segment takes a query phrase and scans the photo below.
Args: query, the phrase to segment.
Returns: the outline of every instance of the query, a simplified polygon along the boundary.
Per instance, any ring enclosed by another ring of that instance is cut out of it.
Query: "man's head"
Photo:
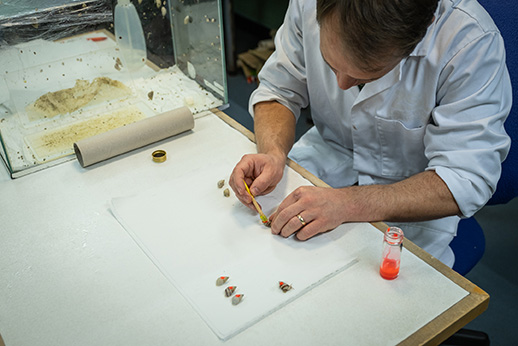
[[[380,78],[397,65],[401,60],[409,55],[424,36],[428,27],[432,23],[438,0],[317,0],[317,20],[320,25],[321,49],[323,57],[336,74],[339,86],[344,89]]]

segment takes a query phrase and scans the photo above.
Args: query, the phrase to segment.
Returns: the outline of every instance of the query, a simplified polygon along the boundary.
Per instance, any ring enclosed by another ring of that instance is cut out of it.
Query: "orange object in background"
[[[103,41],[107,39],[107,37],[91,37],[89,38],[86,39],[94,42]]]

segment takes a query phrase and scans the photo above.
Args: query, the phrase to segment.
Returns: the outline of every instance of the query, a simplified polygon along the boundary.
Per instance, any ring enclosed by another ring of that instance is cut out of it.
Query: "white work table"
[[[357,233],[352,225],[345,225],[335,233],[337,243],[358,258],[353,266],[337,274],[225,341],[218,338],[184,296],[151,260],[115,218],[109,205],[113,198],[136,195],[145,191],[157,188],[186,174],[205,168],[206,161],[196,153],[200,150],[212,152],[214,157],[224,151],[226,160],[236,162],[242,154],[253,152],[254,144],[236,145],[213,124],[233,125],[240,136],[254,137],[220,111],[196,119],[194,130],[84,169],[74,160],[11,181],[5,168],[0,168],[0,334],[7,346],[40,345],[293,345],[338,344],[347,345],[438,344],[485,310],[490,299],[486,293],[408,241],[405,245],[401,277],[393,281],[382,280],[376,271],[381,257],[381,231]],[[465,291],[465,295],[448,307],[434,313],[428,322],[426,314],[434,308],[451,287]],[[438,288],[434,293],[419,296],[418,281],[432,279]],[[167,150],[167,162],[158,164],[151,161],[151,152],[157,149]],[[291,167],[318,185],[323,184],[290,162]],[[392,301],[404,302],[395,306]],[[384,224],[375,224],[380,230]],[[425,271],[427,277],[419,277]]]

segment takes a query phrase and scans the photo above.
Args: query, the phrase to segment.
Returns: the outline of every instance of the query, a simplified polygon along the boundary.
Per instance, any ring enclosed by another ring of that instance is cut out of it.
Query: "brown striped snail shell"
[[[279,281],[279,288],[285,293],[292,289],[293,288],[292,286],[281,281]]]
[[[229,286],[225,289],[225,293],[226,297],[229,297],[233,295],[233,294],[237,288],[236,286]]]

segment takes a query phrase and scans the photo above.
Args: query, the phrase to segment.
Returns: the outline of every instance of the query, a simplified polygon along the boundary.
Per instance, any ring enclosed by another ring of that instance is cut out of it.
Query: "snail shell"
[[[222,276],[218,278],[216,282],[216,286],[220,286],[227,282],[229,278],[228,276]]]
[[[232,296],[235,291],[238,288],[235,286],[228,286],[225,290],[225,296],[228,297]]]
[[[236,294],[232,299],[232,304],[235,305],[239,304],[242,300],[244,296],[244,294]]]
[[[279,283],[279,288],[285,293],[292,289],[293,288],[292,286],[281,281]]]

